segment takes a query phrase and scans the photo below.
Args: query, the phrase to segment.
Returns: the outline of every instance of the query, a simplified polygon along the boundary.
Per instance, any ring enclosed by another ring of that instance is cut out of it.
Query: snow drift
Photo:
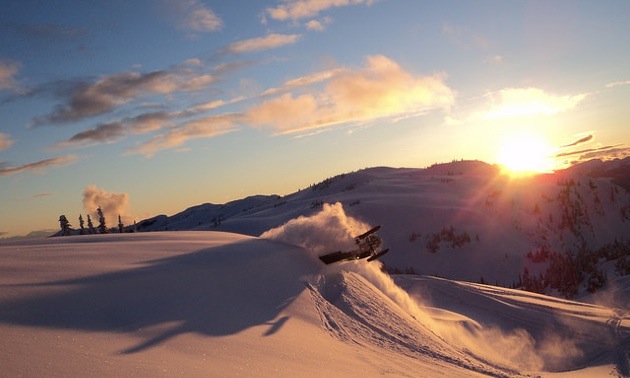
[[[331,376],[448,376],[452,377],[546,375],[543,370],[567,370],[566,376],[628,374],[628,338],[630,319],[620,311],[511,290],[420,276],[397,276],[395,280],[381,271],[378,262],[356,261],[324,266],[314,251],[331,243],[337,248],[370,226],[345,214],[342,205],[330,205],[311,217],[297,219],[265,234],[270,240],[219,232],[167,232],[115,235],[96,235],[0,244],[0,365],[7,376],[255,376],[260,377]],[[551,328],[566,336],[573,331],[582,356],[558,366],[548,366],[539,344]],[[311,250],[285,243],[302,240],[294,235],[303,235]],[[519,350],[522,340],[530,340]]]

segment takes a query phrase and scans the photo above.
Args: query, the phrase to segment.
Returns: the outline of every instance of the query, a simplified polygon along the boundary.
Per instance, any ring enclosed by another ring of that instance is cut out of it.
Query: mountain
[[[273,240],[221,232],[164,232],[78,236],[9,242],[0,244],[0,365],[4,376],[76,377],[80,376],[195,377],[220,376],[272,377],[435,376],[462,377],[588,377],[629,376],[630,322],[627,310],[612,304],[587,304],[504,288],[418,275],[387,275],[377,262],[356,261],[325,266],[317,258],[317,250],[353,242],[350,234],[367,225],[344,215],[341,205],[323,205],[323,210],[309,217],[298,218],[267,234]],[[628,293],[630,280],[617,280],[615,289]],[[289,243],[300,234],[302,243],[313,247],[308,249]]]
[[[593,160],[572,166],[572,167],[567,170],[575,174],[578,173],[583,175],[600,178],[605,178],[609,179],[614,183],[630,191],[630,156],[623,159],[616,159],[611,161]]]
[[[383,225],[380,234],[391,252],[382,258],[389,271],[412,272],[474,282],[485,282],[572,297],[589,290],[593,291],[604,285],[607,279],[630,273],[630,243],[628,231],[630,222],[630,193],[617,183],[625,182],[630,162],[628,158],[609,162],[593,161],[560,172],[521,179],[513,179],[500,173],[497,167],[478,161],[455,161],[451,163],[434,165],[425,169],[401,169],[378,167],[336,176],[289,195],[254,196],[219,205],[207,204],[192,207],[170,217],[163,215],[138,222],[137,231],[194,230],[226,231],[255,236],[301,216],[308,216],[321,212],[325,204],[340,204],[346,214],[369,225]]]

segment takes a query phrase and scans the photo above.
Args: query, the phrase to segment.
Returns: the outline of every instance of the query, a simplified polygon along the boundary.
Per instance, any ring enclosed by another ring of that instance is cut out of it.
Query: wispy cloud
[[[10,148],[13,144],[14,142],[10,137],[9,135],[4,133],[0,133],[0,151]]]
[[[55,194],[51,192],[44,192],[42,193],[38,193],[30,196],[31,199],[35,199],[49,197]]]
[[[15,167],[10,167],[5,163],[0,163],[0,176],[6,176],[20,173],[25,172],[39,172],[43,171],[48,168],[62,166],[74,163],[77,159],[77,156],[70,154],[71,155],[66,155],[43,160],[37,162]]]
[[[187,109],[178,113],[181,117],[191,116],[211,110],[213,110],[221,107],[240,102],[246,99],[244,96],[238,96],[228,100],[216,100],[200,104],[194,105]]]
[[[585,143],[591,141],[593,138],[593,134],[586,136],[575,141],[569,144],[561,146],[562,147],[571,147],[575,146],[579,144]]]
[[[214,12],[201,2],[196,0],[162,0],[161,5],[165,14],[176,19],[178,26],[182,29],[198,32],[209,32],[218,30],[222,28],[224,22]]]
[[[20,37],[26,38],[31,40],[54,41],[66,40],[86,36],[88,33],[88,29],[79,27],[50,23],[36,23],[30,24],[8,23],[3,23],[0,27],[0,31],[8,32]]]
[[[224,48],[221,52],[224,54],[228,53],[235,54],[240,54],[277,48],[286,45],[296,43],[301,38],[301,34],[270,34],[266,36],[244,40],[233,43]]]
[[[166,133],[155,136],[148,141],[127,151],[131,154],[141,154],[150,157],[161,151],[180,147],[188,141],[203,138],[210,138],[238,130],[236,124],[240,118],[240,115],[230,114],[213,116],[190,121],[171,129]]]
[[[306,18],[312,18],[318,16],[320,12],[336,7],[343,7],[363,4],[370,5],[376,1],[374,0],[285,0],[283,3],[275,7],[270,7],[265,10],[266,13],[270,18],[281,21],[286,21],[288,20],[295,21]]]
[[[588,96],[584,93],[573,95],[556,95],[548,93],[541,89],[535,88],[507,88],[491,94],[487,96],[493,104],[491,108],[485,115],[485,119],[492,119],[531,116],[544,115],[550,116],[573,109]]]
[[[19,87],[15,77],[19,71],[21,66],[19,62],[4,60],[0,59],[0,90],[9,90],[18,91]]]
[[[621,81],[613,82],[606,84],[606,87],[609,88],[617,87],[621,86],[630,85],[630,80],[625,80],[627,81]]]
[[[126,104],[142,96],[156,94],[170,94],[176,92],[197,91],[205,88],[216,80],[213,75],[200,73],[186,69],[187,70],[157,71],[143,74],[136,72],[125,72],[99,78],[99,80],[74,84],[71,90],[60,93],[64,97],[65,103],[58,105],[52,113],[43,117],[35,118],[32,122],[33,127],[48,124],[55,124],[71,122],[107,113],[119,106]]]
[[[456,93],[444,83],[445,75],[421,76],[417,77],[404,70],[397,63],[382,55],[367,57],[365,66],[359,70],[343,69],[300,78],[284,84],[283,89],[327,81],[325,88],[321,91],[314,90],[298,95],[287,93],[254,106],[249,109],[246,115],[247,122],[256,127],[269,128],[280,134],[300,132],[311,129],[351,122],[363,122],[386,117],[399,117],[411,114],[419,114],[432,109],[451,107]]]
[[[55,147],[64,148],[90,143],[94,143],[111,142],[123,136],[124,132],[124,127],[122,123],[118,122],[108,123],[100,124],[94,128],[80,132],[74,135],[66,141],[55,144]]]
[[[501,55],[497,55],[499,54],[488,57],[484,62],[484,63],[495,64],[502,64],[504,61],[504,57]]]
[[[289,80],[284,83],[281,87],[271,88],[265,91],[262,95],[271,95],[288,91],[289,90],[304,86],[310,85],[325,81],[331,79],[334,75],[342,73],[342,69],[334,69],[332,70],[324,71]]]

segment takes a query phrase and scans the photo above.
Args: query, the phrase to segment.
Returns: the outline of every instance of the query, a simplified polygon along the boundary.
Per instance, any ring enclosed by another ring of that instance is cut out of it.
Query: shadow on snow
[[[270,326],[263,336],[273,335],[290,319],[286,316],[275,319],[306,287],[299,277],[315,270],[314,262],[294,247],[277,244],[270,248],[268,241],[253,239],[201,250],[188,254],[152,261],[140,268],[70,280],[29,285],[52,287],[44,293],[33,297],[0,302],[0,322],[32,326],[99,331],[129,332],[169,322],[180,324],[123,352],[132,353],[150,348],[178,335],[191,332],[211,336],[231,335],[258,325]]]

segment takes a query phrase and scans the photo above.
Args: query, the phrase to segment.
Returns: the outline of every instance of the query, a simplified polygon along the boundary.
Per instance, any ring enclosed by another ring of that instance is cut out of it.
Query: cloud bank
[[[124,72],[102,77],[92,82],[84,82],[74,86],[64,100],[66,102],[57,106],[50,115],[33,120],[33,127],[45,124],[57,124],[77,121],[87,118],[108,113],[117,107],[128,103],[143,96],[157,94],[166,95],[178,92],[199,91],[214,82],[215,78],[209,74],[197,74],[189,70],[181,70],[165,71],[161,70],[143,74],[136,72]]]
[[[434,109],[447,109],[454,103],[455,92],[444,83],[445,75],[439,74],[431,76],[415,76],[406,71],[395,62],[382,55],[367,57],[363,68],[357,70],[343,69],[297,79],[287,82],[282,89],[275,89],[270,93],[321,82],[328,81],[323,90],[319,91],[309,87],[310,91],[304,94],[287,93],[254,106],[249,109],[246,114],[247,122],[255,127],[270,129],[275,133],[286,134],[351,122],[363,122],[380,118],[419,114]]]
[[[84,188],[83,195],[83,207],[93,218],[93,222],[97,223],[97,207],[101,208],[105,217],[109,227],[116,226],[119,214],[123,220],[127,222],[131,219],[129,213],[129,195],[126,193],[121,193],[109,192],[94,185],[91,185]]]

